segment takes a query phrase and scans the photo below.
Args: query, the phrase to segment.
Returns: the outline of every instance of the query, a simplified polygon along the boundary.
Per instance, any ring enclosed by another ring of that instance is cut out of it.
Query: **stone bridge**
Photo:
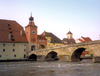
[[[69,45],[65,45],[56,47],[48,48],[39,50],[35,50],[33,53],[33,51],[29,53],[29,59],[34,59],[38,61],[51,60],[67,61],[80,61],[81,60],[80,56],[81,54],[84,50],[88,50],[93,56],[92,60],[94,61],[92,62],[100,62],[100,40],[95,41],[88,42],[73,44]]]

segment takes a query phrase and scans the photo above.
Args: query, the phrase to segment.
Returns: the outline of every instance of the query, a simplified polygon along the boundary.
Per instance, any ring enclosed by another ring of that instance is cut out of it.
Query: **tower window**
[[[25,33],[28,34],[28,31]]]
[[[38,41],[41,42],[41,40]]]
[[[1,54],[0,56],[1,58]]]
[[[35,31],[33,29],[32,33],[35,34]]]
[[[45,42],[45,40],[41,41],[44,42]]]

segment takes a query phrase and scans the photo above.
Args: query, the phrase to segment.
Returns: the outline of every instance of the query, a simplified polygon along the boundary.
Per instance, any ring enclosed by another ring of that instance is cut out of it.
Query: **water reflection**
[[[59,61],[53,62],[4,62],[0,63],[0,76],[99,76],[100,66],[100,64],[98,63],[92,63],[92,61],[90,60],[84,60],[80,62],[57,62]]]

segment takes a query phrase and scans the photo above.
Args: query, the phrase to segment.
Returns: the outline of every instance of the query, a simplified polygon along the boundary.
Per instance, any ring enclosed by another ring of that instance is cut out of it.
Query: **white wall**
[[[24,55],[28,56],[27,55],[28,47],[28,43],[0,43],[0,57],[1,55],[0,60],[5,60],[10,59],[8,60],[13,59],[24,59]],[[3,50],[3,49],[5,49],[4,53]],[[5,46],[2,45],[6,44],[5,45]],[[12,45],[15,44],[15,46]],[[15,51],[13,51],[14,48]],[[26,49],[26,51],[23,50]],[[16,57],[13,56],[16,55]]]

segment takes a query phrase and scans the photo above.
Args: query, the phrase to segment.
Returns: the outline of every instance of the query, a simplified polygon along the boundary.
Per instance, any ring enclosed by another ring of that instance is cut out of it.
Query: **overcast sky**
[[[89,37],[93,40],[97,40],[100,39],[99,34],[100,36],[100,0],[0,0],[0,19],[14,20],[18,22],[18,23],[24,27],[28,25],[29,21],[29,17],[30,17],[32,11],[32,16],[34,17],[34,21],[35,23],[38,27],[38,34],[41,34],[44,30],[48,32],[51,32],[61,39],[66,38],[66,34],[67,34],[69,30],[73,33],[73,38],[76,39],[81,37],[81,36],[85,37]]]

